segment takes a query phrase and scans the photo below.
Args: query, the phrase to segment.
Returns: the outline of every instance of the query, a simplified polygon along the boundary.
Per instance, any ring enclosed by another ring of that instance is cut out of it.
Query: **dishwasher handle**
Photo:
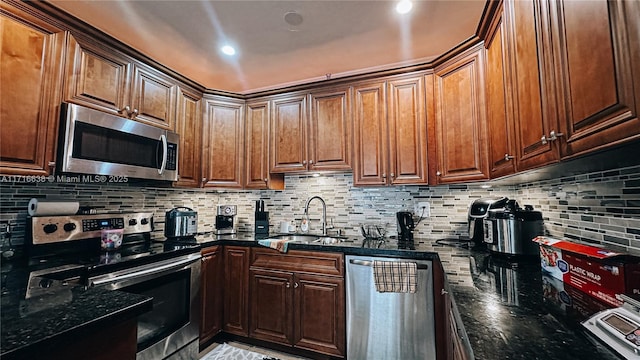
[[[358,265],[372,267],[373,265],[373,261],[368,260],[350,259],[349,262],[354,265]],[[423,270],[428,269],[428,265],[424,264],[416,264],[418,270]]]

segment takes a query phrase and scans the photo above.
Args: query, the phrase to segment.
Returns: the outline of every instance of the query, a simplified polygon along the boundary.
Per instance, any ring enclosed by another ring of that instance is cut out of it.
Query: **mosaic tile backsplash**
[[[150,211],[154,213],[155,235],[162,236],[164,229],[164,213],[175,206],[187,206],[199,212],[198,231],[204,233],[214,231],[216,205],[221,204],[238,205],[237,223],[238,231],[253,232],[255,200],[262,199],[270,215],[271,233],[277,233],[281,221],[300,223],[305,202],[310,196],[319,195],[326,201],[328,218],[335,228],[350,236],[360,236],[359,225],[364,224],[383,224],[389,234],[396,234],[395,212],[402,210],[411,210],[418,201],[430,201],[431,217],[421,220],[416,230],[416,236],[432,238],[467,238],[467,214],[469,203],[481,197],[505,196],[518,201],[520,205],[529,204],[544,214],[546,232],[551,236],[567,237],[579,242],[602,244],[612,249],[628,251],[640,255],[640,166],[518,185],[496,186],[486,189],[477,184],[466,184],[435,186],[403,186],[367,188],[353,187],[352,174],[333,174],[316,177],[305,175],[288,175],[285,180],[286,188],[281,191],[220,191],[197,189],[158,188],[133,184],[107,184],[103,185],[68,183],[36,184],[0,183],[0,229],[4,247],[23,244],[28,201],[32,198],[79,201],[82,206],[94,206],[99,212]],[[311,232],[320,232],[321,202],[313,201],[309,209]],[[7,238],[7,224],[12,235]]]

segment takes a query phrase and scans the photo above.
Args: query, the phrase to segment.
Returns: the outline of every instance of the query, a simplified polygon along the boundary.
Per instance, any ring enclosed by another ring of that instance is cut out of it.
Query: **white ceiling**
[[[402,15],[394,13],[395,1],[371,0],[244,1],[198,0],[50,0],[49,2],[99,29],[168,67],[208,88],[246,94],[252,92],[325,79],[328,73],[332,78],[408,64],[422,63],[438,56],[474,35],[484,8],[485,0],[430,0],[414,1],[412,13]],[[221,54],[219,47],[226,42],[234,44],[238,52],[233,59]],[[289,25],[284,19],[285,13],[296,11],[304,20],[298,25]]]

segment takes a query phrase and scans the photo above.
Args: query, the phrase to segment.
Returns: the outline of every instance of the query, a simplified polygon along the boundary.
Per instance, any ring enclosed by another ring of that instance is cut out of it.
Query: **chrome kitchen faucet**
[[[306,202],[305,206],[304,211],[305,216],[308,218],[308,209],[310,204],[312,200],[317,199],[322,203],[322,235],[325,236],[327,235],[326,213],[326,204],[324,200],[319,196],[314,196],[309,198]]]

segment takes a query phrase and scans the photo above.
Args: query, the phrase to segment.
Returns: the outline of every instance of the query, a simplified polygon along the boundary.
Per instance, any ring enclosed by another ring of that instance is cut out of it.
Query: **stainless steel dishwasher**
[[[347,285],[346,290],[347,312],[347,359],[352,360],[400,359],[405,360],[415,360],[436,359],[434,316],[432,262],[427,260],[421,260],[390,258],[355,256],[347,255],[346,260],[346,273]],[[376,291],[373,274],[373,260],[394,261],[410,261],[418,263],[418,284],[416,293],[380,293]]]

